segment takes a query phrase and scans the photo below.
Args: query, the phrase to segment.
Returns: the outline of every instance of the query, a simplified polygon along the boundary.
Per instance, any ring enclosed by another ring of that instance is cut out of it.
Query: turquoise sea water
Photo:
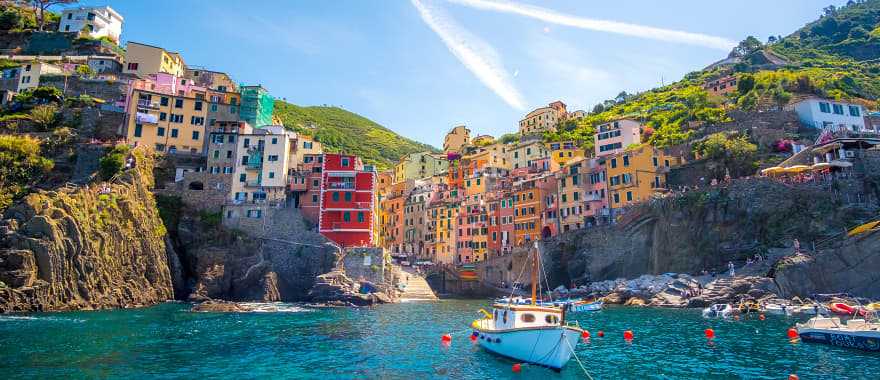
[[[511,378],[572,379],[585,377],[573,359],[560,374],[543,368],[524,366],[520,374],[511,373],[513,361],[495,356],[469,343],[465,329],[486,301],[445,300],[435,303],[407,303],[381,306],[371,309],[334,309],[276,313],[217,314],[188,312],[189,305],[171,303],[138,310],[0,315],[0,379],[89,378],[371,378],[408,379],[437,378],[470,379]],[[593,334],[589,343],[578,345],[578,354],[594,379],[713,378],[785,379],[794,372],[802,379],[880,379],[880,354],[809,344],[792,344],[786,339],[786,330],[795,320],[769,315],[766,320],[720,321],[702,319],[698,310],[682,310],[612,307],[600,312],[576,317]],[[451,347],[445,348],[439,343],[442,333],[456,332]],[[702,331],[711,326],[718,337],[708,343]],[[626,344],[621,336],[626,329],[634,331],[635,341]],[[604,338],[597,337],[599,329],[606,333]]]

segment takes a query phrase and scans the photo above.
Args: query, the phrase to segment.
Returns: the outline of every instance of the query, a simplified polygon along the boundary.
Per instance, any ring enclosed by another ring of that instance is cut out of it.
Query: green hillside
[[[281,119],[284,125],[298,132],[315,138],[322,143],[326,152],[344,152],[358,155],[367,163],[375,165],[381,170],[389,168],[404,154],[422,151],[438,151],[434,147],[405,138],[386,128],[364,117],[337,107],[316,106],[302,107],[278,100],[275,104],[274,114]]]
[[[727,111],[737,108],[749,111],[762,107],[784,105],[796,95],[809,95],[857,101],[872,109],[877,109],[880,96],[880,0],[860,0],[839,8],[831,7],[816,11],[821,17],[784,38],[772,36],[764,43],[751,36],[742,41],[729,55],[735,63],[711,66],[707,69],[690,73],[681,80],[666,86],[635,94],[620,93],[617,97],[596,105],[590,114],[584,118],[561,125],[558,132],[546,134],[545,139],[552,141],[575,140],[587,149],[591,149],[596,125],[624,117],[637,118],[648,126],[646,134],[649,143],[661,148],[682,143],[692,138],[697,127],[728,121]],[[702,87],[704,82],[727,75],[733,75],[739,78],[737,91],[724,97],[710,96]]]

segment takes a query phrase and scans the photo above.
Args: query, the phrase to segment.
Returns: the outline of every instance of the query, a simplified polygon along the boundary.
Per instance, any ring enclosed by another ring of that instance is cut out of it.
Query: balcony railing
[[[328,182],[328,188],[331,189],[354,189],[355,187],[353,182]]]
[[[153,102],[146,100],[138,100],[137,105],[138,107],[158,110],[159,106],[158,102]]]

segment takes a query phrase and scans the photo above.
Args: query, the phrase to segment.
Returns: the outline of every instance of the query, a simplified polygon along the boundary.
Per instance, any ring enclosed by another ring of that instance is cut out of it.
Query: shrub
[[[52,104],[47,104],[43,105],[39,105],[30,110],[30,116],[31,120],[44,131],[52,130],[58,121],[58,107]]]
[[[0,135],[0,208],[5,208],[16,198],[24,194],[32,184],[36,183],[41,177],[52,169],[54,163],[41,155],[40,141],[34,137],[21,136]]]
[[[119,144],[104,155],[99,162],[101,178],[106,181],[110,179],[122,171],[125,165],[125,161],[129,153],[129,147],[124,144]]]

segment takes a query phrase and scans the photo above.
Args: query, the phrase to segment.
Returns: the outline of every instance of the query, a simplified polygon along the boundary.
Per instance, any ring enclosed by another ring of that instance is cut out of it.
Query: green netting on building
[[[274,107],[274,100],[269,94],[267,90],[258,85],[256,86],[241,86],[241,99],[240,115],[241,119],[245,121],[254,127],[259,127],[272,124],[272,118]]]

